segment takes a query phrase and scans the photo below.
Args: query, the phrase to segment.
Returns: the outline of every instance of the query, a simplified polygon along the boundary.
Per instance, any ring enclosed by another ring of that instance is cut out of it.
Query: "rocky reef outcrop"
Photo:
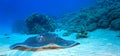
[[[100,0],[96,2],[96,4],[86,8],[83,8],[79,11],[71,13],[69,13],[65,15],[61,18],[61,22],[62,26],[61,29],[67,30],[69,32],[75,32],[79,33],[85,31],[92,31],[100,28],[104,29],[108,28],[114,30],[120,30],[120,1],[116,0]]]
[[[120,30],[120,17],[119,19],[113,20],[111,23],[111,28],[116,30]]]
[[[49,17],[45,15],[41,14],[42,15],[36,14],[34,14],[30,16],[26,19],[26,25],[28,29],[29,34],[37,34],[45,32],[51,32],[55,30],[56,29],[56,25],[55,20],[51,17]]]

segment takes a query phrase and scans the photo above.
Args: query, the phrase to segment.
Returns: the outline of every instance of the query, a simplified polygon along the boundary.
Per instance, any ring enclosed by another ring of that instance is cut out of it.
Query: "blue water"
[[[85,7],[95,3],[95,0],[0,0],[0,24],[1,28],[0,29],[8,31],[9,33],[10,31],[9,32],[8,27],[10,27],[12,22],[17,19],[25,19],[29,16],[34,13],[44,14],[55,17],[60,17],[64,15],[66,13],[67,13],[79,10],[81,7]],[[0,31],[1,33],[1,30]]]

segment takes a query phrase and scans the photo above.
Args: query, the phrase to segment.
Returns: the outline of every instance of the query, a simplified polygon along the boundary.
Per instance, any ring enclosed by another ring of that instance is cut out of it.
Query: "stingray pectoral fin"
[[[24,43],[17,43],[13,45],[10,46],[10,49],[14,49],[14,48],[19,47],[32,48],[39,48],[44,46],[50,43],[33,43],[35,44],[31,43],[27,43],[23,42]]]
[[[11,44],[10,49],[13,49],[19,46],[24,46],[26,44],[22,43],[17,43],[12,45]]]
[[[60,39],[56,39],[58,40],[54,43],[62,47],[70,47],[80,44],[80,43],[73,41],[65,40],[61,38],[58,38]]]
[[[72,46],[75,46],[81,43],[78,43],[73,41],[67,41],[67,40],[65,41],[65,42],[64,41],[60,43],[57,43],[57,45],[63,46],[62,47],[72,47]],[[67,42],[66,41],[67,41]]]

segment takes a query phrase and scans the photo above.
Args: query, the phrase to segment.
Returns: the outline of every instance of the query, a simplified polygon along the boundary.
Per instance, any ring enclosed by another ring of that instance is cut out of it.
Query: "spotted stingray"
[[[63,48],[71,47],[79,44],[78,42],[67,40],[65,40],[59,37],[58,36],[57,34],[49,33],[44,33],[40,34],[40,35],[28,38],[28,39],[21,43],[17,43],[10,46],[10,49],[22,49],[22,50],[26,48],[33,49],[38,49],[36,50],[41,49],[39,50],[46,49],[50,49]]]

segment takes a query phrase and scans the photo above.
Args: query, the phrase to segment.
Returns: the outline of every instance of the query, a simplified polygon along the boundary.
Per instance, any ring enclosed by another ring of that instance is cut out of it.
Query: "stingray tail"
[[[13,49],[18,46],[22,46],[24,44],[22,43],[17,43],[12,45],[8,48]]]

